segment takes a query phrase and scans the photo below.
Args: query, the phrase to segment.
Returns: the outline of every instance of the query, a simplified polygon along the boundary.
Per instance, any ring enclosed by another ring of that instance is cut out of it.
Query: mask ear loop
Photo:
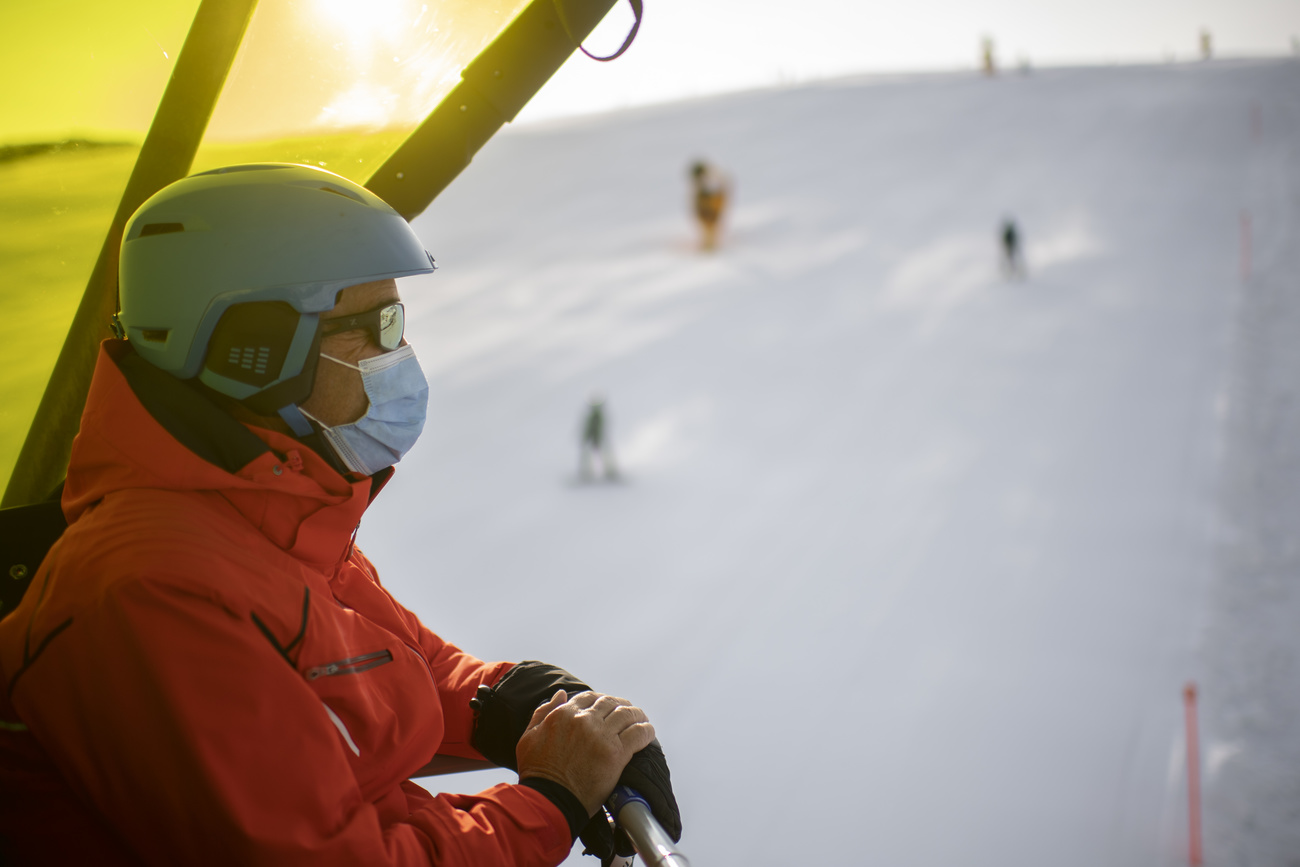
[[[278,409],[278,414],[288,425],[295,435],[301,437],[313,434],[315,430],[305,413],[295,403]]]
[[[278,414],[298,437],[312,435],[318,429],[313,427],[312,422],[322,430],[330,428],[296,404],[292,404],[278,409]],[[360,367],[321,352],[318,357],[327,359],[356,370],[361,371]]]
[[[335,362],[346,367],[356,370],[360,372],[362,369],[359,365],[350,363],[321,352],[318,356]]]

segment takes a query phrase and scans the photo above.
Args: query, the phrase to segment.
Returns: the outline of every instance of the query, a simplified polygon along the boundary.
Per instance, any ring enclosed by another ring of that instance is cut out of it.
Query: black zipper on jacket
[[[306,677],[311,680],[324,676],[332,676],[361,673],[393,661],[394,657],[390,650],[384,650],[313,667],[307,670]]]
[[[250,615],[253,622],[277,651],[291,666],[296,668],[296,664],[289,654],[292,649],[302,641],[307,627],[310,609],[310,591],[309,587],[304,587],[304,593],[301,624],[298,634],[286,645],[281,645],[274,634],[254,611]]]

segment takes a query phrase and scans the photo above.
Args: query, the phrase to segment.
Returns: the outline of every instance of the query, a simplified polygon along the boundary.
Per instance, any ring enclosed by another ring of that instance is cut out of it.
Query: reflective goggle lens
[[[404,333],[404,307],[399,303],[383,308],[379,311],[378,341],[381,347],[389,351],[397,349],[401,344]]]
[[[386,351],[396,350],[402,343],[405,323],[403,305],[400,302],[355,315],[322,320],[322,335],[329,335],[356,330],[368,330],[377,344]]]

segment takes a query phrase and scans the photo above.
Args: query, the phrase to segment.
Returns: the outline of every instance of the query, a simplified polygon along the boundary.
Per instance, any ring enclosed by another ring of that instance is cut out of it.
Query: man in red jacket
[[[20,606],[0,623],[0,833],[8,858],[19,864],[556,865],[565,858],[578,834],[604,862],[621,850],[601,806],[619,781],[641,791],[674,839],[681,829],[666,763],[644,712],[545,663],[484,663],[442,640],[388,594],[353,540],[356,524],[423,427],[427,386],[405,332],[396,278],[433,271],[432,259],[399,215],[363,188],[329,172],[299,166],[253,165],[194,175],[158,192],[129,221],[122,245],[120,338],[102,348],[61,498],[69,528],[48,554]],[[473,795],[432,795],[409,780],[438,757],[481,758],[518,770],[521,780]]]

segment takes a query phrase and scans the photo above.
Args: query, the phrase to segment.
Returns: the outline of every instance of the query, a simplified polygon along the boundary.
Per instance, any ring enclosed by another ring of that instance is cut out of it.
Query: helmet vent
[[[364,200],[358,195],[352,192],[333,186],[322,186],[319,190],[326,192],[346,197],[359,203],[365,204]]]
[[[266,373],[271,351],[270,347],[253,347],[249,346],[239,347],[230,347],[227,363],[233,367],[238,367],[262,376]]]
[[[183,223],[167,222],[169,223],[152,223],[143,226],[139,233],[139,237],[181,232],[185,231]]]
[[[166,342],[170,329],[143,329],[139,332],[142,340],[151,342],[162,343]]]

